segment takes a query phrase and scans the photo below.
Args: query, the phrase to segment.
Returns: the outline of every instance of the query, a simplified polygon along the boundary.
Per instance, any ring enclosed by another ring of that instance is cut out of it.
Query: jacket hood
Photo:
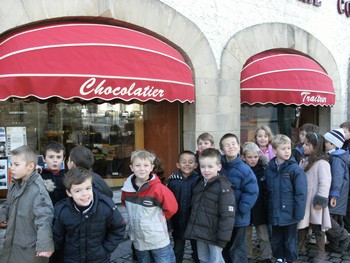
[[[332,152],[331,151],[331,156],[336,156],[340,158],[349,166],[350,166],[350,154],[346,151],[342,149],[338,149],[336,150]]]
[[[229,161],[227,159],[225,155],[222,155],[221,158],[221,162],[223,166],[228,167],[232,167],[236,165],[241,162],[241,159],[239,153],[236,158],[236,159]]]
[[[126,180],[121,190],[125,192],[136,192],[136,191],[133,186],[132,181],[133,179],[134,181],[135,175],[133,174],[131,174]],[[150,188],[148,187],[151,185],[157,184],[160,183],[161,185],[161,182],[157,175],[153,173],[151,173],[152,176],[150,180],[146,181],[144,184],[139,187],[139,191],[141,191],[144,189]]]

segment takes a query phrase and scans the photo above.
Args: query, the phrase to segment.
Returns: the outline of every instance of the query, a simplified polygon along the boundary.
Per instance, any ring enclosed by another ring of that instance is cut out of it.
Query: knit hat
[[[334,145],[338,148],[340,148],[343,146],[345,139],[345,135],[343,129],[335,129],[331,131],[326,133],[324,136],[325,139]]]

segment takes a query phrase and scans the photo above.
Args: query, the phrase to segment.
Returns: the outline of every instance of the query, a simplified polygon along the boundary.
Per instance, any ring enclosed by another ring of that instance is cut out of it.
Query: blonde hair
[[[32,163],[32,162],[36,165],[37,165],[38,159],[38,155],[36,151],[31,147],[27,145],[23,145],[11,151],[10,154],[12,156],[22,156],[23,158],[26,162],[26,164]]]
[[[272,140],[271,144],[273,148],[273,149],[277,149],[280,144],[283,144],[287,143],[291,144],[291,139],[287,136],[283,134],[278,134],[274,136]]]
[[[201,134],[200,134],[197,139],[197,146],[199,142],[199,140],[205,141],[209,141],[213,146],[214,142],[214,139],[212,135],[206,132]]]
[[[243,157],[244,156],[248,153],[255,153],[259,154],[260,152],[260,150],[257,144],[253,142],[246,142],[245,144],[244,142],[242,153]]]
[[[265,131],[266,135],[267,133],[268,139],[268,143],[271,144],[273,137],[274,136],[271,130],[268,126],[264,125],[260,127],[255,130],[255,133],[253,142],[257,144],[257,142],[256,138],[259,131],[261,130]]]
[[[145,150],[140,150],[136,151],[133,151],[131,154],[131,163],[132,165],[135,159],[149,160],[152,163],[150,164],[154,164],[155,158],[156,158],[155,155]]]

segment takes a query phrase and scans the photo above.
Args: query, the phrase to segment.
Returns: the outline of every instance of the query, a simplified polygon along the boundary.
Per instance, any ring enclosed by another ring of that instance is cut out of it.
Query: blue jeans
[[[272,246],[273,256],[278,259],[279,258],[284,259],[289,262],[296,261],[298,258],[298,247],[297,228],[297,224],[292,224],[285,226],[272,226]]]
[[[199,261],[202,263],[225,263],[225,262],[222,255],[222,249],[221,247],[210,244],[207,243],[199,240],[197,240],[197,249]]]
[[[171,263],[175,263],[176,261],[174,252],[170,244],[162,248],[152,250],[148,250],[144,251],[135,250],[138,259],[138,263],[152,263],[153,261],[156,263],[165,263],[163,262]]]
[[[247,253],[246,240],[246,228],[248,227],[234,227],[231,238],[230,242],[227,244],[223,250],[223,255],[226,263],[248,263]]]

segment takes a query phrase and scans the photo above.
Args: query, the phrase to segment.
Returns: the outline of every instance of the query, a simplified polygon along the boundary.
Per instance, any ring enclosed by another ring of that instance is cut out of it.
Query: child
[[[234,190],[236,205],[235,225],[230,242],[227,244],[223,250],[223,255],[226,261],[226,262],[241,263],[247,263],[246,238],[246,229],[250,222],[250,211],[254,205],[258,196],[259,191],[256,177],[250,167],[241,160],[239,155],[240,149],[239,141],[236,135],[229,133],[223,136],[220,140],[220,148],[224,154],[221,158],[222,167],[221,171],[229,180],[234,186]]]
[[[70,152],[70,153],[67,164],[68,169],[70,169],[76,167],[81,167],[91,171],[93,179],[93,186],[99,191],[107,196],[111,198],[113,198],[113,192],[107,184],[101,177],[101,176],[91,170],[94,163],[94,158],[93,154],[91,150],[83,146],[75,146]]]
[[[330,200],[330,206],[329,211],[331,215],[331,220],[332,226],[330,230],[326,232],[329,243],[327,245],[327,249],[333,252],[340,252],[348,249],[349,242],[348,233],[344,227],[343,217],[346,215],[347,206],[349,191],[349,175],[350,157],[349,153],[341,148],[345,140],[345,135],[343,129],[336,129],[328,132],[324,135],[325,141],[325,149],[330,156],[331,176],[332,176],[331,185],[329,196]]]
[[[194,186],[200,178],[195,171],[197,166],[196,157],[194,153],[190,151],[184,151],[179,154],[178,161],[176,164],[178,171],[170,175],[168,183],[168,187],[174,194],[179,206],[179,208],[175,215],[171,218],[172,232],[174,243],[174,250],[176,258],[176,263],[182,263],[183,257],[184,256],[185,240],[184,235],[190,215],[190,208],[193,189]],[[199,262],[197,254],[196,244],[194,240],[191,240],[191,244],[193,252],[194,252],[192,256],[195,262]]]
[[[200,134],[197,139],[197,146],[198,148],[196,154],[196,162],[198,163],[200,154],[204,149],[211,148],[215,148],[215,146],[214,139],[212,135],[206,132],[201,134]],[[199,164],[196,169],[197,174],[201,176]]]
[[[299,134],[299,140],[300,142],[295,148],[292,155],[293,155],[297,162],[299,164],[304,155],[303,146],[305,140],[305,136],[307,132],[314,132],[318,133],[319,129],[320,128],[316,125],[309,123],[305,123],[300,127]]]
[[[267,195],[269,222],[272,226],[272,246],[273,256],[278,260],[275,262],[292,262],[298,259],[297,223],[304,218],[307,190],[307,185],[306,176],[304,172],[298,165],[293,157],[291,157],[291,141],[289,137],[285,135],[279,134],[273,138],[272,143],[273,150],[276,155],[269,163],[265,171],[267,191]]]
[[[160,181],[156,174],[153,173],[154,163],[155,156],[149,152],[144,151],[134,151],[131,155],[131,163],[130,167],[133,172],[126,180],[122,188],[122,202],[126,207],[129,219],[130,229],[130,238],[133,242],[139,263],[148,263],[152,262],[152,258],[157,263],[169,262],[170,263],[175,263],[175,257],[174,252],[170,244],[170,240],[166,220],[171,218],[176,212],[178,208],[177,202],[172,192],[164,185]]]
[[[266,183],[264,175],[264,170],[267,165],[265,158],[259,158],[259,147],[255,143],[251,142],[246,142],[243,147],[242,158],[251,168],[256,176],[258,182],[259,190],[259,194],[256,202],[251,211],[251,224],[247,229],[247,240],[248,258],[252,257],[252,225],[254,225],[256,230],[260,245],[260,257],[262,258],[262,262],[271,262],[272,254],[271,246],[269,238],[268,227],[268,222],[267,205],[263,194],[266,188]]]
[[[63,183],[63,178],[65,171],[61,167],[65,159],[65,154],[66,150],[64,146],[60,143],[53,141],[44,146],[43,153],[44,160],[47,166],[48,167],[42,169],[41,175],[44,180],[45,185],[47,190],[48,191],[53,204],[54,205],[59,201],[67,197],[66,190]]]
[[[51,225],[53,218],[53,208],[51,200],[48,193],[45,188],[43,180],[40,175],[36,170],[38,155],[31,147],[24,145],[15,149],[10,152],[11,164],[10,168],[12,177],[11,184],[8,191],[6,202],[0,211],[0,222],[7,226],[6,234],[2,252],[0,256],[0,263],[24,262],[39,263],[48,261],[54,250]]]
[[[345,140],[343,145],[342,148],[343,149],[349,152],[350,154],[350,121],[345,121],[347,122],[343,122],[340,126],[340,128],[342,128],[344,132]]]
[[[307,184],[308,188],[307,192],[306,207],[304,218],[298,225],[299,233],[299,244],[300,252],[305,252],[305,242],[309,226],[315,234],[317,250],[317,254],[313,262],[323,262],[326,256],[325,249],[325,231],[331,227],[331,221],[327,204],[328,204],[328,198],[331,181],[331,175],[330,166],[328,162],[328,158],[325,153],[324,142],[323,136],[317,133],[312,132],[308,132],[305,136],[303,150],[306,158],[300,162],[300,167],[306,172],[307,178]]]
[[[346,151],[350,154],[350,121],[345,121],[347,122],[343,122],[339,127],[343,129],[345,136],[345,141],[343,145],[342,149]],[[344,218],[344,226],[347,231],[350,232],[350,193],[349,191],[347,210],[346,215]]]
[[[125,222],[114,203],[111,199],[101,194],[92,187],[92,182],[93,178],[90,171],[80,167],[76,167],[69,170],[64,177],[64,184],[67,190],[68,197],[55,205],[55,214],[53,230],[55,249],[59,251],[64,251],[64,262],[98,262],[105,263],[110,262],[110,255],[117,247],[123,239],[125,230]]]
[[[234,225],[235,215],[235,200],[232,185],[224,175],[219,174],[221,167],[220,161],[221,155],[218,150],[209,148],[202,151],[199,158],[201,172],[203,177],[197,183],[194,188],[193,192],[191,213],[187,228],[184,236],[189,239],[196,239],[197,245],[198,255],[200,262],[221,263],[225,262],[222,255],[222,250],[230,239]]]
[[[268,161],[275,157],[275,154],[273,150],[271,145],[271,141],[273,137],[273,134],[271,130],[268,126],[263,125],[263,126],[260,127],[256,129],[255,133],[254,140],[253,142],[257,144],[259,146],[260,150],[260,155],[262,155],[266,157]]]

